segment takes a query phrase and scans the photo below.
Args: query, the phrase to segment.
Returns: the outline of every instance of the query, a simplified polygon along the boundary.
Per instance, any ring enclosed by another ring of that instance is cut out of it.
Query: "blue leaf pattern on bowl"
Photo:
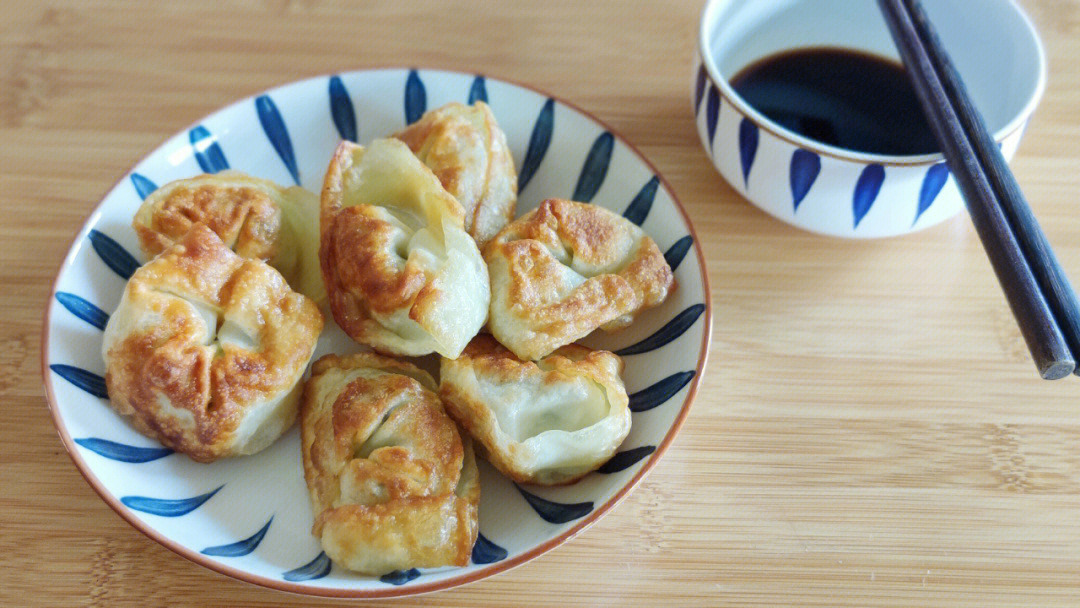
[[[261,95],[255,99],[256,112],[260,123],[266,135],[293,178],[296,185],[300,185],[300,177],[291,141],[286,126],[276,105],[268,95]]]
[[[402,585],[411,581],[419,577],[421,573],[418,569],[414,568],[406,570],[396,570],[380,577],[379,580],[382,582],[395,585]]]
[[[695,374],[694,370],[673,374],[644,389],[629,395],[629,408],[631,412],[643,412],[654,408],[666,402],[688,384]]]
[[[623,213],[623,217],[640,227],[646,219],[652,207],[657,191],[659,183],[659,178],[655,175],[648,180]]]
[[[939,163],[930,167],[925,176],[920,189],[917,212],[913,221],[912,226],[916,223],[921,215],[929,208],[934,201],[948,179],[949,173],[948,166],[944,163]]]
[[[707,80],[707,73],[704,65],[702,64],[698,66],[698,70],[695,87],[694,109],[695,117],[700,113],[701,103],[704,96],[705,88]]]
[[[138,173],[132,173],[129,178],[141,199],[145,200],[151,193],[157,189],[157,185],[152,181],[146,177]]]
[[[602,185],[608,170],[614,146],[614,138],[611,133],[606,131],[598,137],[591,147],[585,161],[571,200],[582,202],[590,202]]]
[[[416,121],[423,115],[426,110],[426,89],[418,74],[418,70],[412,69],[409,73],[406,82],[404,105],[406,124],[411,124]]]
[[[744,186],[748,187],[748,177],[755,159],[759,136],[759,130],[758,126],[748,119],[744,117],[740,123],[739,130],[739,150],[740,160],[744,182]]]
[[[120,499],[121,503],[134,510],[165,517],[177,517],[185,515],[195,510],[216,494],[224,486],[220,486],[214,490],[204,494],[184,499],[163,499],[140,496],[125,496]]]
[[[593,502],[569,503],[561,503],[548,500],[526,491],[515,482],[515,486],[525,499],[541,518],[550,523],[560,524],[575,520],[585,516],[593,510]]]
[[[797,211],[798,207],[809,191],[820,172],[821,166],[820,157],[814,153],[800,148],[794,152],[791,159],[789,175],[791,189],[792,193],[794,210]]]
[[[332,118],[341,139],[357,143],[357,125],[354,108],[351,100],[340,76],[334,75],[329,80],[329,99]]]
[[[477,75],[470,88],[468,99],[468,104],[471,105],[478,101],[486,103],[488,102],[488,97],[486,89],[485,80],[483,76]]]
[[[284,580],[290,582],[299,582],[313,580],[325,577],[331,572],[331,562],[325,552],[320,552],[311,562],[300,567],[286,572],[282,575]]]
[[[488,564],[503,560],[508,556],[507,550],[494,543],[485,537],[482,533],[478,533],[477,539],[472,550],[472,561],[476,564]]]
[[[715,85],[711,85],[708,91],[708,95],[706,111],[706,123],[709,140],[709,149],[712,150],[716,131],[718,124],[720,108],[720,97],[718,89]]]
[[[521,193],[534,175],[545,155],[550,143],[554,126],[554,99],[548,98],[544,104],[535,122],[518,180],[518,192]]]
[[[92,228],[88,236],[93,248],[107,266],[122,278],[128,280],[140,265],[137,260],[112,238]]]
[[[92,437],[74,439],[75,443],[104,457],[116,461],[135,464],[149,462],[171,455],[173,450],[162,447],[138,447]]]
[[[205,126],[199,125],[189,131],[189,140],[192,146],[197,163],[204,172],[212,174],[229,169],[229,165],[221,148],[216,139]]]
[[[201,553],[206,555],[222,557],[237,557],[247,555],[253,552],[262,541],[270,527],[273,520],[273,515],[262,528],[249,538],[229,544],[210,547],[202,550]]]
[[[597,473],[606,474],[610,474],[622,471],[635,464],[655,451],[656,447],[649,445],[618,452],[611,459],[596,470]]]
[[[616,351],[615,354],[621,356],[634,355],[651,351],[659,348],[678,338],[691,327],[705,310],[704,304],[696,304],[684,310],[661,328],[648,337],[632,345]]]
[[[673,272],[678,268],[693,243],[693,239],[689,234],[676,241],[668,250],[664,255],[666,262]]]
[[[853,196],[854,227],[856,228],[871,208],[879,192],[885,177],[885,172],[883,166],[876,164],[871,164],[864,168],[857,181]]]
[[[80,368],[64,364],[50,364],[50,369],[75,386],[96,397],[104,399],[108,399],[107,389],[104,378],[101,376]]]
[[[104,330],[110,316],[93,304],[82,298],[74,294],[66,292],[56,292],[56,299],[69,311],[80,319],[99,329]]]

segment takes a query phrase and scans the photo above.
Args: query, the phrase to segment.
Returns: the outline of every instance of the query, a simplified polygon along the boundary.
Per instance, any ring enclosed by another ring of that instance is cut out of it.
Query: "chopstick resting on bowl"
[[[1041,376],[1046,379],[1059,379],[1073,372],[1080,374],[1076,361],[1080,353],[1080,306],[1075,293],[996,144],[970,99],[964,85],[944,50],[918,0],[878,0],[930,126],[964,198],[977,233],[985,249]]]

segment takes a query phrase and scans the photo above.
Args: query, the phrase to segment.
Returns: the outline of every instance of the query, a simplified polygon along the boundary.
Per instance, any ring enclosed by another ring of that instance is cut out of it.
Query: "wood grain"
[[[609,122],[636,144],[670,181],[694,220],[707,257],[715,312],[713,354],[701,390],[679,439],[643,484],[603,520],[555,551],[500,576],[431,597],[400,600],[393,605],[731,606],[1076,606],[1080,601],[1080,387],[1074,378],[1048,384],[1038,378],[978,240],[964,216],[908,237],[860,243],[817,237],[783,225],[741,200],[712,169],[698,143],[689,112],[690,65],[701,1],[469,2],[324,2],[268,0],[151,3],[92,0],[9,0],[0,5],[0,144],[0,395],[6,414],[0,429],[1,606],[282,606],[327,604],[245,585],[183,560],[130,528],[95,495],[64,453],[48,415],[40,380],[40,329],[50,284],[75,232],[109,187],[156,144],[221,105],[279,84],[327,72],[383,65],[414,65],[469,70],[523,81],[559,94]],[[1048,90],[1012,165],[1066,272],[1080,282],[1080,220],[1075,201],[1080,188],[1080,1],[1024,0],[1044,39],[1050,64]]]

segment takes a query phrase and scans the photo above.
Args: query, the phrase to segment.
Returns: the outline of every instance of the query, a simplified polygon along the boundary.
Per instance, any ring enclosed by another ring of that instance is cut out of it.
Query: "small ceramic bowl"
[[[803,229],[829,235],[856,238],[886,237],[920,230],[950,218],[963,208],[963,201],[941,155],[895,156],[859,152],[827,145],[783,128],[758,112],[734,91],[729,80],[745,67],[762,58],[795,48],[834,47],[855,50],[899,61],[899,56],[875,1],[828,0],[788,0],[780,3],[755,0],[708,0],[703,11],[691,101],[702,144],[723,177],[749,201],[775,217]],[[1012,0],[924,0],[925,9],[1007,160],[1014,155],[1026,125],[1045,88],[1046,64],[1043,48],[1031,21]]]

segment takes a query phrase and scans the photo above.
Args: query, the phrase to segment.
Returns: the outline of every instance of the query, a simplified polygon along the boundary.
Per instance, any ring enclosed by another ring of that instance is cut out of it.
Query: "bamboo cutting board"
[[[400,600],[394,605],[737,606],[1077,606],[1080,598],[1080,377],[1049,384],[1039,380],[969,221],[963,216],[909,237],[856,243],[817,237],[776,222],[746,203],[716,175],[699,145],[689,111],[691,61],[701,2],[332,2],[255,0],[184,3],[10,0],[0,5],[0,266],[5,293],[0,328],[0,393],[6,415],[0,429],[1,606],[283,606],[323,604],[239,583],[187,562],[141,535],[115,515],[85,483],[63,450],[46,409],[39,371],[41,319],[52,279],[77,228],[114,182],[166,137],[222,105],[279,84],[332,71],[389,65],[411,65],[472,71],[533,84],[600,116],[636,144],[669,180],[693,219],[707,256],[715,315],[712,354],[700,392],[680,435],[658,466],[611,514],[567,544],[506,574],[431,597]],[[1080,1],[1023,0],[1043,36],[1050,65],[1048,90],[1012,165],[1067,272],[1080,283],[1080,146]]]

